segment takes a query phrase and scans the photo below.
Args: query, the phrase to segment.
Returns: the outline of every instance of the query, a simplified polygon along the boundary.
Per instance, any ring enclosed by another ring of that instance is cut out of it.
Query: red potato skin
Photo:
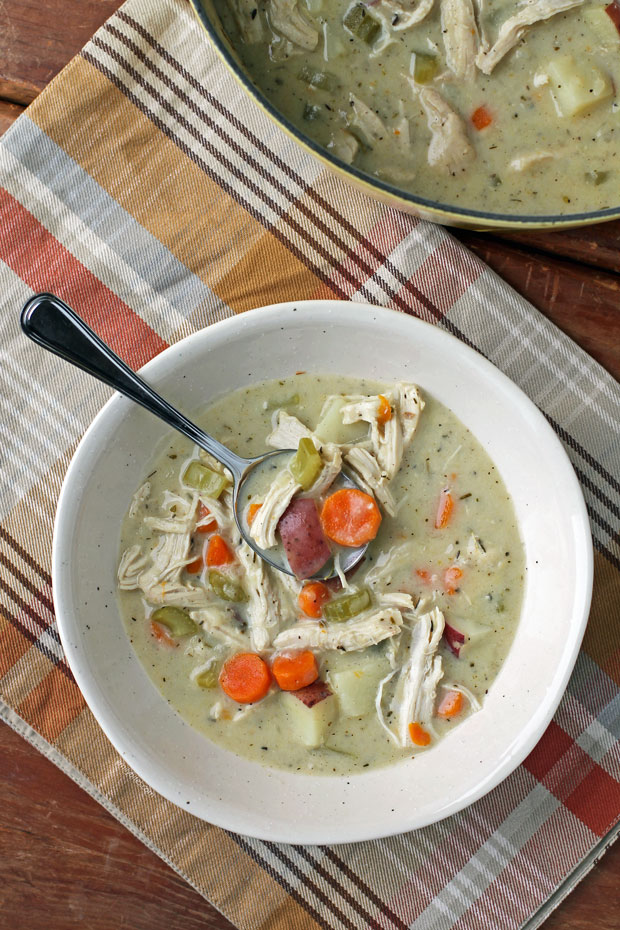
[[[280,519],[278,529],[287,558],[291,569],[298,579],[310,578],[324,566],[332,555],[321,526],[315,501],[311,499],[299,498],[293,500]]]
[[[465,642],[465,635],[453,627],[446,623],[444,627],[443,637],[452,653],[458,658],[460,653],[461,648]]]
[[[306,706],[311,708],[332,694],[331,690],[325,682],[318,680],[311,684],[294,692],[290,692]]]

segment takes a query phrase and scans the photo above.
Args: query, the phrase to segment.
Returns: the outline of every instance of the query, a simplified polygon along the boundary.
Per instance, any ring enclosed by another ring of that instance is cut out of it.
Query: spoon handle
[[[21,313],[21,325],[25,334],[36,343],[98,379],[142,406],[204,449],[229,468],[237,480],[247,466],[247,462],[234,454],[212,437],[205,433],[159,395],[117,356],[107,344],[100,339],[70,307],[53,294],[43,293],[34,296],[27,301]]]

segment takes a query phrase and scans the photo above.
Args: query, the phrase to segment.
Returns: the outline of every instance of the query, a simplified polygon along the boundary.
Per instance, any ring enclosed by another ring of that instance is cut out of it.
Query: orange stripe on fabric
[[[319,279],[274,236],[267,231],[248,252],[215,287],[218,296],[238,313],[264,304],[307,299],[316,291]]]
[[[29,649],[31,644],[28,638],[20,632],[11,624],[9,620],[0,613],[0,678],[2,678],[22,657]]]
[[[58,668],[54,668],[17,708],[17,712],[48,741],[53,742],[65,728],[86,707],[85,702],[76,684],[68,680]]]
[[[166,344],[152,329],[52,236],[50,232],[28,211],[4,189],[0,187],[0,257],[33,291],[53,291],[73,306],[88,323],[133,367],[139,367],[165,348]]]
[[[100,72],[81,57],[76,57],[56,80],[56,94],[47,100],[47,106],[33,105],[29,110],[30,119],[86,171],[129,213],[179,260],[211,287],[234,265],[263,233],[263,227],[230,197],[216,183]],[[64,84],[67,96],[75,98],[79,87],[80,120],[66,120],[66,108],[61,90]],[[114,134],[106,135],[106,158],[95,143],[102,131],[102,111],[105,115],[105,126],[114,126]]]

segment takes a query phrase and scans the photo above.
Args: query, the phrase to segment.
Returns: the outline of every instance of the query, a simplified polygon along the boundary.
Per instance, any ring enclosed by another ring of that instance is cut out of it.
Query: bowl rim
[[[259,321],[266,329],[270,317],[282,322],[282,313],[296,313],[296,320],[304,316],[311,307],[331,310],[335,304],[345,314],[371,313],[404,320],[456,344],[465,357],[474,358],[479,368],[503,385],[512,399],[523,407],[534,420],[537,430],[544,431],[549,447],[565,464],[565,476],[570,486],[576,518],[575,535],[579,542],[584,561],[580,563],[581,582],[574,595],[581,592],[581,601],[574,606],[571,616],[579,616],[580,621],[571,628],[572,646],[555,672],[553,694],[546,693],[540,705],[544,710],[535,729],[503,758],[490,775],[486,775],[474,789],[444,805],[438,816],[423,818],[412,816],[409,821],[395,828],[368,830],[361,819],[360,828],[345,836],[336,825],[331,832],[317,832],[311,823],[302,834],[296,824],[296,833],[242,829],[225,817],[206,815],[194,809],[182,808],[219,827],[263,839],[294,844],[346,843],[382,838],[429,825],[466,808],[492,790],[517,768],[539,741],[560,704],[578,656],[588,619],[593,586],[593,548],[589,521],[581,487],[562,443],[537,407],[515,383],[482,355],[451,334],[433,324],[393,309],[352,302],[319,299],[283,302],[254,309],[212,324],[187,336],[160,353],[139,370],[147,379],[162,363],[162,357],[182,352],[185,345],[208,334],[224,337],[230,331],[235,332],[240,322]],[[63,650],[79,688],[103,732],[130,767],[150,786],[168,800],[181,808],[178,796],[164,786],[153,784],[152,760],[141,754],[119,734],[113,715],[99,705],[96,683],[91,678],[88,668],[71,636],[70,595],[70,575],[62,566],[70,547],[79,499],[73,486],[90,445],[97,436],[101,422],[113,414],[120,415],[119,405],[129,403],[116,393],[106,403],[93,420],[77,447],[65,476],[58,501],[52,541],[52,588],[58,628]],[[294,776],[294,778],[347,779],[352,776]],[[298,309],[305,310],[305,314],[297,314]]]
[[[396,200],[400,208],[428,219],[432,215],[434,221],[449,225],[457,225],[496,229],[525,229],[570,228],[611,221],[620,218],[620,205],[596,211],[585,211],[569,214],[521,214],[499,213],[462,207],[428,199],[403,190],[377,177],[372,176],[341,160],[307,136],[273,105],[268,98],[250,79],[222,40],[206,12],[201,0],[189,0],[195,15],[210,40],[219,56],[237,81],[268,116],[303,148],[334,172],[351,180],[356,186],[364,189],[369,196],[387,199],[392,203]]]

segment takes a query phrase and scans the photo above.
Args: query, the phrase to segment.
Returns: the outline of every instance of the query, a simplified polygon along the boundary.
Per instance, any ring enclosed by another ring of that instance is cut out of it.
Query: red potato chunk
[[[332,692],[328,685],[324,682],[318,680],[303,688],[297,690],[291,693],[303,703],[306,707],[311,708],[322,701],[331,696]]]
[[[446,623],[445,622],[443,637],[452,653],[458,658],[460,653],[461,648],[465,642],[465,634]]]
[[[321,526],[315,501],[307,498],[294,499],[279,520],[278,529],[287,558],[291,569],[298,579],[310,578],[324,566],[332,555]]]

